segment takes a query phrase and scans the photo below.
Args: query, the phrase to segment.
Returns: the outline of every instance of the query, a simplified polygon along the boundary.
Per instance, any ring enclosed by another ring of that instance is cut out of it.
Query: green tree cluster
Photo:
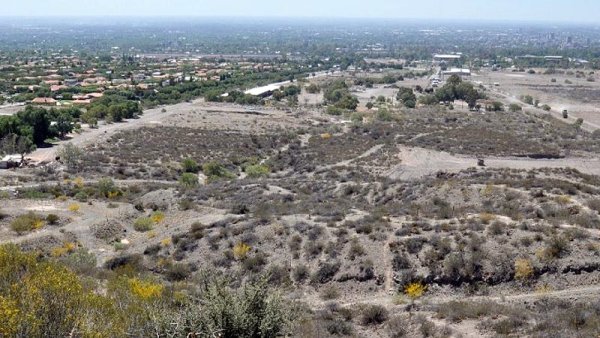
[[[410,108],[415,108],[417,99],[416,96],[411,88],[404,87],[400,87],[397,96],[398,101],[402,102],[405,107]]]
[[[328,104],[333,106],[338,109],[348,110],[352,111],[356,110],[359,102],[357,98],[351,94],[347,85],[343,80],[339,80],[341,81],[336,81],[331,84],[325,89],[324,96]]]

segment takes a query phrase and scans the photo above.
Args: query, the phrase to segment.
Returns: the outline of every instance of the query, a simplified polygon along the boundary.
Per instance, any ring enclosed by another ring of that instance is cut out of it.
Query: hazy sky
[[[594,0],[291,0],[129,0],[0,0],[1,8],[0,16],[103,16],[108,15],[131,16],[248,16],[269,17],[273,16],[294,17],[363,17],[457,19],[469,19],[555,21],[576,23],[597,21],[600,13],[600,0]]]

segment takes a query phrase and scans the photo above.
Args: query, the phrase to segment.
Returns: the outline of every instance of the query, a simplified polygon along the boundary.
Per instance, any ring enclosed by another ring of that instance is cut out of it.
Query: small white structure
[[[450,68],[452,69],[446,71],[442,71],[442,79],[449,76],[456,75],[462,78],[471,76],[471,70],[469,69],[455,68]]]
[[[461,59],[462,55],[460,54],[436,54],[433,56],[434,60],[435,61],[452,61]]]
[[[275,83],[264,86],[253,88],[245,91],[244,94],[247,94],[255,96],[267,96],[271,95],[274,91],[279,89],[283,86],[291,83],[291,81],[285,81],[283,82]]]

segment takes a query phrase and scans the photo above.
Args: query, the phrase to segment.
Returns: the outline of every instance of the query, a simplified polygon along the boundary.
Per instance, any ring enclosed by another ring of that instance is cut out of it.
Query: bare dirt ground
[[[387,174],[390,178],[408,180],[421,178],[439,172],[458,172],[470,168],[476,167],[478,159],[472,156],[468,156],[454,155],[444,152],[419,148],[399,146],[397,158],[398,158],[398,164],[390,169]],[[506,158],[496,158],[493,157],[484,159],[486,168],[507,168],[528,170],[532,169],[547,168],[564,168],[568,167],[576,169],[584,173],[592,175],[600,175],[600,159],[596,157],[588,158],[540,159]]]
[[[529,95],[540,100],[540,105],[548,104],[552,109],[551,113],[558,118],[562,118],[562,109],[567,109],[570,116],[569,121],[573,122],[578,118],[584,118],[584,126],[593,129],[600,129],[600,83],[597,75],[592,75],[594,82],[587,81],[588,76],[578,78],[574,75],[558,74],[542,74],[543,69],[537,69],[537,74],[515,73],[509,70],[495,72],[489,71],[483,71],[473,76],[473,81],[480,81],[491,91],[499,94],[510,103],[518,103],[526,106],[519,98],[524,95]],[[500,86],[494,86],[494,82],[500,84]],[[531,105],[528,109],[535,109]],[[564,83],[568,80],[571,84]],[[551,81],[556,78],[556,82]]]
[[[102,124],[97,128],[85,128],[81,134],[69,135],[71,139],[63,141],[52,147],[39,149],[30,154],[27,158],[34,163],[50,162],[54,160],[61,144],[70,143],[80,147],[84,147],[92,143],[102,142],[119,131],[129,130],[146,126],[186,126],[203,129],[227,129],[240,130],[249,132],[263,128],[274,129],[301,125],[301,121],[294,116],[301,114],[305,116],[311,114],[306,110],[291,112],[284,110],[265,108],[247,107],[215,103],[207,103],[202,99],[191,102],[182,103],[165,107],[161,107],[145,110],[143,115],[136,119],[131,119],[120,123]]]
[[[23,109],[24,105],[18,104],[14,104],[16,105],[4,105],[0,106],[0,116],[3,115],[13,115],[17,113],[19,111]]]

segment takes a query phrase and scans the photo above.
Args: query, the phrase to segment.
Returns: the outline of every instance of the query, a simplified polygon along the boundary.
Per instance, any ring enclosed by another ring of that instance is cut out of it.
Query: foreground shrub
[[[270,171],[269,167],[265,165],[258,164],[256,165],[251,165],[247,167],[246,167],[245,171],[248,176],[248,177],[255,178],[263,177],[268,175]]]
[[[191,173],[197,173],[199,170],[200,169],[198,163],[194,160],[190,158],[186,158],[181,164],[184,171],[184,172]]]
[[[252,248],[248,245],[240,242],[233,247],[233,254],[235,259],[238,260],[242,260],[246,259],[248,253],[251,249]]]
[[[377,305],[369,305],[364,307],[361,313],[361,323],[364,325],[376,325],[384,323],[388,318],[388,311],[383,306]]]
[[[179,181],[179,183],[185,188],[192,188],[198,186],[198,176],[192,173],[184,173],[180,176]]]
[[[19,234],[23,234],[31,231],[40,229],[44,226],[44,222],[42,218],[34,213],[30,211],[29,213],[16,217],[10,224],[11,229]]]
[[[202,300],[203,305],[199,327],[204,334],[198,336],[208,336],[218,332],[221,337],[277,337],[283,333],[286,324],[289,320],[289,313],[285,310],[279,294],[270,292],[267,279],[263,278],[255,284],[248,284],[237,292],[233,292],[224,286],[223,282],[216,281],[212,283],[204,290]]]
[[[406,295],[413,299],[413,300],[419,298],[424,294],[426,290],[426,286],[420,283],[416,282],[412,283],[405,287],[404,291]]]
[[[207,176],[208,181],[212,181],[220,179],[230,179],[235,178],[235,175],[228,170],[222,164],[212,161],[214,162],[210,162],[203,164],[202,169],[203,173]]]
[[[41,262],[36,259],[35,255],[21,252],[15,245],[0,246],[0,336],[11,337],[15,336],[26,337],[63,337],[71,335],[82,336],[94,335],[99,337],[120,336],[125,335],[123,322],[115,314],[116,309],[113,302],[109,299],[85,290],[78,276],[58,264],[50,262]]]
[[[515,279],[516,279],[523,282],[530,280],[532,278],[534,271],[531,261],[528,259],[523,258],[519,258],[515,260]]]
[[[142,218],[138,218],[134,223],[134,229],[137,231],[142,232],[146,232],[152,230],[154,222],[151,218],[143,217]]]
[[[57,261],[39,260],[36,254],[22,252],[16,245],[2,245],[0,249],[0,337],[212,337],[218,335],[224,337],[270,338],[285,335],[290,316],[277,293],[268,288],[267,278],[261,278],[256,283],[248,284],[238,290],[230,289],[226,281],[215,278],[203,278],[195,290],[193,298],[180,291],[173,291],[159,282],[140,277],[130,277],[126,274],[109,278],[108,282],[99,289],[92,282],[84,281]]]

